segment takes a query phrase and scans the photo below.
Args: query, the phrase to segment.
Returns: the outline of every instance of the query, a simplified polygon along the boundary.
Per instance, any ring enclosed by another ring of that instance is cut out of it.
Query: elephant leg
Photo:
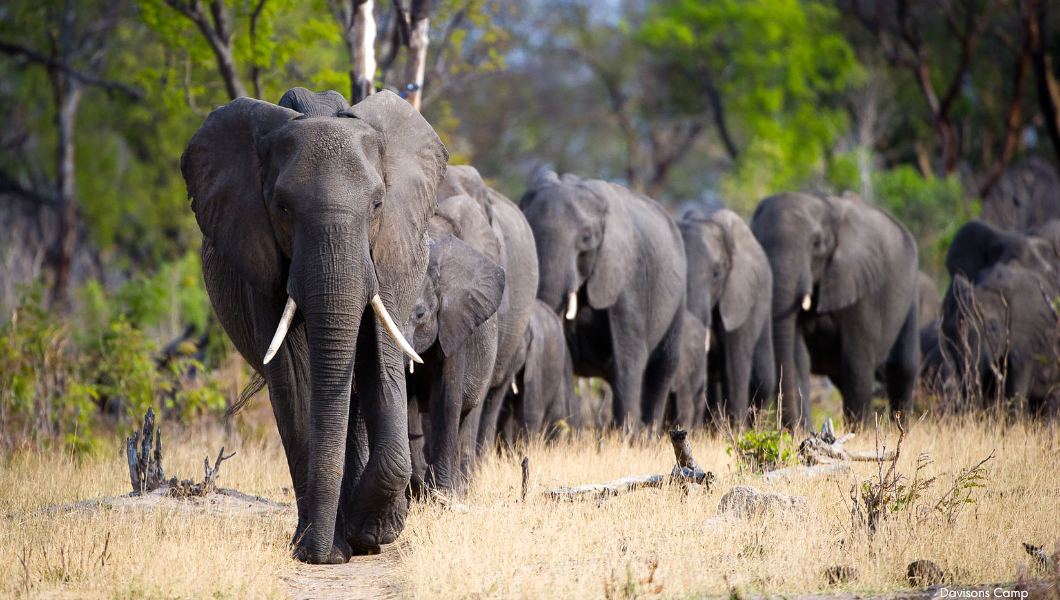
[[[792,375],[795,381],[795,392],[796,396],[794,404],[798,407],[798,415],[793,415],[794,422],[800,427],[809,430],[813,429],[811,406],[810,365],[810,359],[808,349],[805,341],[800,334],[795,342],[795,371]]]
[[[460,433],[462,406],[462,391],[460,387],[463,377],[452,373],[461,370],[456,363],[463,363],[463,356],[458,353],[446,359],[441,375],[436,378],[432,387],[429,407],[431,427],[430,454],[425,482],[428,487],[441,490],[451,490],[455,483],[460,452]]]
[[[748,409],[748,392],[753,356],[755,349],[755,341],[740,328],[726,335],[725,348],[725,375],[724,386],[726,412],[734,429],[739,430],[746,425]]]
[[[519,415],[521,434],[528,442],[540,434],[544,426],[546,407],[546,401],[543,390],[544,382],[542,376],[528,377],[523,376],[523,386],[519,391],[520,400]]]
[[[500,414],[506,393],[510,389],[511,381],[507,380],[504,384],[488,390],[480,410],[481,418],[476,421],[476,427],[475,431],[477,452],[481,454],[494,449],[496,445],[496,433]]]
[[[768,320],[763,326],[755,345],[752,361],[751,376],[748,393],[751,400],[758,409],[765,409],[775,399],[776,389],[776,374],[771,327]]]
[[[895,342],[890,351],[885,366],[885,378],[886,388],[892,412],[900,411],[904,416],[910,406],[920,362],[920,344],[916,310],[918,308],[915,304],[910,311]]]
[[[653,430],[661,429],[664,418],[668,395],[673,385],[680,364],[681,338],[684,311],[680,309],[659,345],[653,353],[645,371],[642,394],[642,420],[651,425]]]
[[[613,357],[609,382],[612,388],[613,422],[616,427],[624,428],[629,421],[637,428],[642,416],[641,405],[642,386],[649,355],[645,346],[643,334],[639,329],[630,325],[636,323],[644,316],[637,314],[627,315],[616,306],[610,314]]]
[[[704,410],[706,419],[714,429],[718,430],[723,429],[721,418],[723,414],[722,407],[723,390],[720,378],[708,376],[706,405]]]
[[[469,481],[474,470],[475,462],[478,452],[476,439],[484,408],[484,404],[480,401],[472,408],[461,415],[459,433],[460,446],[458,472],[462,477],[454,482],[453,489],[462,489],[464,484]]]
[[[851,428],[868,425],[875,378],[875,370],[871,362],[859,356],[845,356],[841,362],[840,375],[840,381],[835,382],[843,398],[844,419],[849,422]]]
[[[411,397],[408,404],[409,418],[409,435],[412,466],[412,475],[410,483],[410,490],[412,498],[422,498],[425,492],[424,485],[424,479],[427,467],[426,442],[422,416],[420,412],[418,400]]]

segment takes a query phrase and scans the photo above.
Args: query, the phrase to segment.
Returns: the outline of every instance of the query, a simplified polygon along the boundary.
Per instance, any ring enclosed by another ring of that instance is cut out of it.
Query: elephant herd
[[[618,184],[551,172],[536,177],[517,204],[486,185],[473,167],[447,165],[449,154],[433,129],[407,102],[384,90],[351,107],[341,94],[293,88],[276,104],[241,97],[210,113],[180,159],[193,210],[203,234],[202,263],[207,290],[219,320],[241,354],[265,381],[292,477],[299,514],[293,542],[297,558],[314,563],[339,563],[393,541],[404,527],[409,495],[458,488],[472,470],[477,453],[492,450],[498,434],[512,439],[579,424],[582,410],[573,387],[574,375],[604,378],[611,386],[613,425],[633,429],[677,421],[691,427],[725,418],[737,429],[745,424],[750,406],[777,402],[784,424],[810,427],[810,372],[829,376],[841,392],[845,413],[856,422],[868,419],[876,383],[881,383],[895,410],[909,403],[931,330],[922,330],[916,245],[906,228],[890,215],[855,198],[790,192],[763,199],[748,224],[732,211],[690,212],[677,222],[657,203]],[[1058,364],[1030,358],[1056,355],[1055,312],[1059,266],[1060,225],[1035,234],[1008,234],[970,223],[954,242],[947,263],[955,273],[934,338],[924,363],[941,389],[956,389],[974,377],[985,381],[1002,356],[1017,375],[1005,382],[1004,394],[1032,399],[1051,394]],[[976,350],[976,362],[952,360],[969,347]],[[977,313],[949,309],[976,305]]]

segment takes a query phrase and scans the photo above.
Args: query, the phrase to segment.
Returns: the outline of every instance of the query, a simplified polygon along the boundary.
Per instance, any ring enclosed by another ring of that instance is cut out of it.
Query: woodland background
[[[1055,182],[1060,140],[1060,7],[1045,0],[526,0],[375,1],[377,87],[405,88],[410,30],[421,24],[430,31],[420,109],[442,136],[455,163],[472,164],[499,190],[517,201],[531,176],[543,168],[619,181],[655,197],[677,216],[692,206],[726,205],[746,216],[769,193],[800,189],[855,193],[895,213],[918,238],[922,268],[945,285],[942,257],[955,229],[1012,190],[1009,168],[1015,165]],[[148,406],[165,409],[168,418],[185,422],[221,415],[246,382],[245,369],[213,318],[202,282],[198,254],[200,239],[179,169],[180,153],[209,110],[243,94],[274,102],[291,86],[358,92],[350,25],[359,0],[66,0],[11,0],[0,6],[0,408],[0,448],[34,448],[59,444],[80,453],[97,447],[100,431],[126,431]]]

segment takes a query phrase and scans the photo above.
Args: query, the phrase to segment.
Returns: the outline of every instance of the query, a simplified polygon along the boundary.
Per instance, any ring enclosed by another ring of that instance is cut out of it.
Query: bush
[[[793,444],[790,434],[772,429],[761,430],[756,428],[747,431],[731,439],[730,445],[726,451],[729,456],[735,454],[741,465],[746,467],[757,473],[763,473],[795,462],[795,456],[792,450]]]
[[[154,276],[131,279],[111,295],[96,281],[79,290],[80,308],[76,313],[60,314],[46,308],[41,285],[25,290],[7,322],[0,325],[0,445],[42,445],[58,439],[77,452],[91,449],[94,432],[104,423],[130,432],[136,419],[152,406],[163,410],[167,417],[187,421],[204,414],[220,415],[228,404],[219,378],[209,373],[230,351],[230,345],[212,317],[202,282],[197,254],[190,253],[179,260],[163,265]],[[182,333],[200,336],[210,333],[206,343],[180,342],[162,361],[158,341],[171,339]]]

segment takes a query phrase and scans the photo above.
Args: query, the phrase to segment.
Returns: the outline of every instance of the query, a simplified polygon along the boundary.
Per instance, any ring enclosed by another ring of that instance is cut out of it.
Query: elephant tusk
[[[711,344],[711,340],[712,330],[708,329],[705,336],[705,350],[709,353],[710,348]]]
[[[408,365],[409,373],[410,374],[414,374],[414,366],[415,362],[410,360]]]
[[[297,307],[296,302],[289,296],[275,333],[264,357],[263,364],[267,364],[272,360],[282,344],[288,331]]]
[[[810,293],[806,293],[802,300],[801,306],[804,311],[809,311],[812,305],[812,301]]]
[[[511,383],[511,389],[512,393],[517,395],[519,393],[516,381],[514,379]]]
[[[414,361],[421,364],[424,362],[404,337],[390,316],[382,302],[380,297],[377,293],[371,300],[371,305],[377,317],[381,320],[390,336],[407,355]]]
[[[565,315],[564,314],[566,320],[573,320],[576,315],[578,309],[577,296],[577,292],[571,292],[568,297],[567,309]]]

